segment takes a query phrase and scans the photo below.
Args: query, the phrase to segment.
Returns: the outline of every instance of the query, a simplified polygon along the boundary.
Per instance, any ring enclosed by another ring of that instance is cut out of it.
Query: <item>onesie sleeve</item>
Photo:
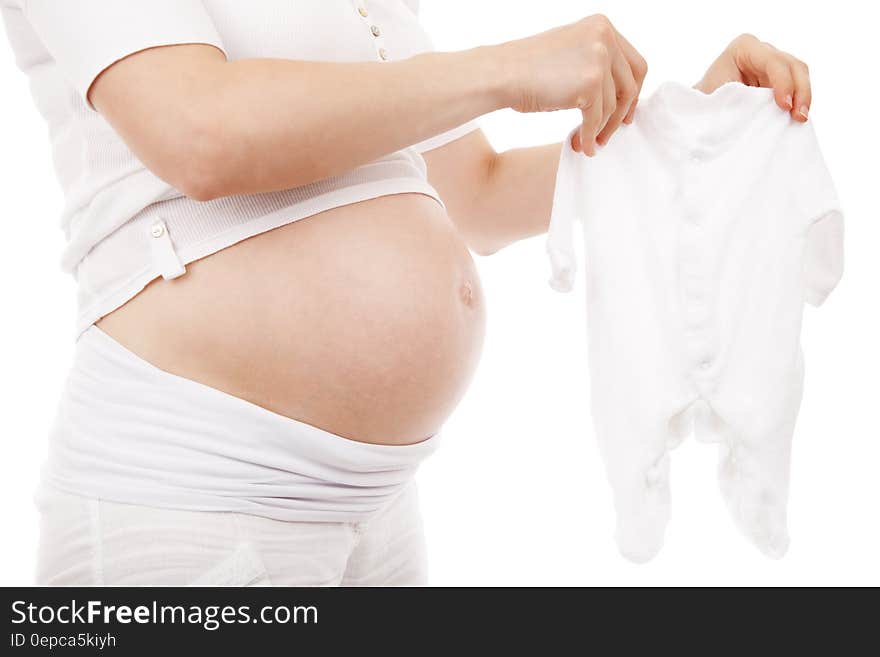
[[[801,126],[805,139],[803,155],[797,164],[797,169],[802,172],[798,192],[798,200],[802,214],[808,219],[803,266],[803,278],[806,301],[814,306],[820,306],[840,281],[843,273],[844,250],[844,217],[830,173],[820,149],[812,121]]]
[[[573,288],[577,267],[576,251],[574,245],[574,222],[578,219],[583,220],[583,204],[582,187],[584,180],[584,165],[586,158],[572,149],[572,139],[576,131],[572,131],[563,143],[556,178],[556,182],[546,245],[551,267],[550,285],[555,291],[568,292]]]
[[[148,48],[167,45],[200,43],[215,46],[226,54],[221,39],[211,18],[200,0],[20,0],[26,18],[61,71],[90,107],[88,92],[96,78],[109,66],[127,56]]]
[[[416,144],[412,147],[421,154],[446,145],[480,128],[480,122],[475,119]],[[417,23],[414,33],[410,51],[406,54],[407,58],[421,53],[434,51],[435,47],[430,36],[420,23]],[[419,0],[403,0],[410,13],[415,16],[418,22]]]

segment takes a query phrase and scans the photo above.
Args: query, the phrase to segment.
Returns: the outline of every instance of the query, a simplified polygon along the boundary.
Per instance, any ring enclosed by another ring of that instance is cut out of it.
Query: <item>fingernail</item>
[[[792,109],[793,107],[793,98],[791,94],[785,96],[785,102],[788,109]]]
[[[807,106],[806,105],[802,105],[799,110],[798,112],[804,119],[808,119],[808,114],[809,110]]]

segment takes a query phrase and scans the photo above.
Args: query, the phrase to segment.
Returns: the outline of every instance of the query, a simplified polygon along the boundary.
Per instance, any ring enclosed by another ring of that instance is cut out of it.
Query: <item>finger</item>
[[[573,133],[571,140],[571,145],[572,149],[576,152],[582,152],[581,137],[580,139],[581,128]]]
[[[582,108],[582,122],[579,134],[580,138],[580,149],[583,154],[589,156],[594,156],[596,151],[595,142],[595,137],[601,127],[603,111],[602,109],[603,101],[602,95],[597,93],[593,95],[589,103]]]
[[[804,122],[808,119],[812,98],[811,82],[807,65],[796,59],[791,66],[791,71],[794,82],[794,98],[792,116],[797,120]]]
[[[632,103],[636,96],[636,83],[628,62],[622,53],[618,53],[612,62],[612,75],[615,93],[616,108],[609,118],[605,126],[598,136],[596,141],[601,145],[606,144],[612,135],[619,127],[625,117],[629,113]]]
[[[610,72],[603,77],[602,92],[602,119],[593,138],[597,139],[606,126],[617,109],[617,93],[613,77]]]
[[[762,76],[766,81],[766,71],[771,55],[777,51],[767,43],[762,42],[752,35],[744,34],[737,38],[731,45],[733,60],[744,82],[753,85],[753,81],[757,80],[759,84],[767,84],[761,80]]]
[[[636,98],[633,100],[627,113],[623,120],[623,124],[631,124],[633,121],[636,108],[639,99],[637,95]]]
[[[647,76],[648,66],[646,60],[642,56],[630,43],[628,40],[619,33],[615,33],[619,45],[628,63],[636,84],[635,97],[631,104],[629,109],[623,120],[624,123],[628,124],[632,122],[645,77]]]
[[[582,92],[584,101],[579,106],[582,113],[582,121],[579,131],[579,140],[580,152],[591,157],[595,152],[595,137],[601,127],[603,107],[603,74],[600,68],[596,68],[584,81]],[[597,47],[597,55],[603,56],[602,49]],[[603,53],[607,56],[607,50]]]
[[[766,77],[766,85],[772,88],[775,100],[779,107],[787,112],[791,112],[795,106],[794,101],[795,84],[791,69],[786,61],[782,57],[768,60],[767,66],[766,75],[760,77]]]
[[[599,134],[608,122],[617,105],[615,85],[611,71],[614,59],[617,55],[617,47],[612,33],[609,40],[598,42],[593,45],[593,52],[595,59],[595,67],[594,72],[590,79],[590,91],[595,95],[601,95],[601,114],[597,123],[589,126],[594,132],[588,135],[586,130],[582,131],[582,145],[585,149],[589,146],[595,152],[596,141]]]

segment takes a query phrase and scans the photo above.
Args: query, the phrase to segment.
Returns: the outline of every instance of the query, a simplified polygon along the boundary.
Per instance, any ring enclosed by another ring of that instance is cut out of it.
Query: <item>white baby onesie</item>
[[[699,440],[721,443],[719,478],[723,496],[739,528],[768,556],[781,557],[788,545],[786,516],[791,440],[802,391],[803,367],[799,336],[804,301],[820,306],[842,275],[843,218],[811,123],[796,123],[774,103],[772,91],[730,82],[708,95],[676,83],[666,83],[638,108],[633,124],[621,128],[593,159],[574,152],[568,140],[560,161],[548,242],[555,290],[570,291],[576,273],[572,221],[582,220],[585,249],[588,336],[593,422],[616,502],[618,544],[624,556],[641,563],[660,550],[669,514],[669,452],[692,428]]]

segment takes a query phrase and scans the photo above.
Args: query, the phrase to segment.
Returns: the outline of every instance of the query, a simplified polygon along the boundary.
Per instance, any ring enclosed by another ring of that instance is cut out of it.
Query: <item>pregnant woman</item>
[[[37,580],[43,584],[415,585],[425,583],[424,548],[413,473],[435,446],[439,429],[464,392],[477,362],[483,337],[484,305],[470,250],[483,255],[547,229],[560,144],[496,153],[472,120],[500,108],[534,112],[578,107],[584,119],[573,146],[589,157],[633,116],[647,64],[605,17],[597,16],[517,41],[452,53],[433,53],[418,20],[415,0],[136,0],[2,0],[3,17],[19,64],[29,77],[37,106],[49,124],[57,172],[66,194],[64,266],[78,281],[79,309],[75,358],[56,417],[38,500],[42,520]],[[749,35],[731,42],[696,87],[707,93],[729,80],[774,87],[780,108],[805,121],[811,98],[805,65]]]

